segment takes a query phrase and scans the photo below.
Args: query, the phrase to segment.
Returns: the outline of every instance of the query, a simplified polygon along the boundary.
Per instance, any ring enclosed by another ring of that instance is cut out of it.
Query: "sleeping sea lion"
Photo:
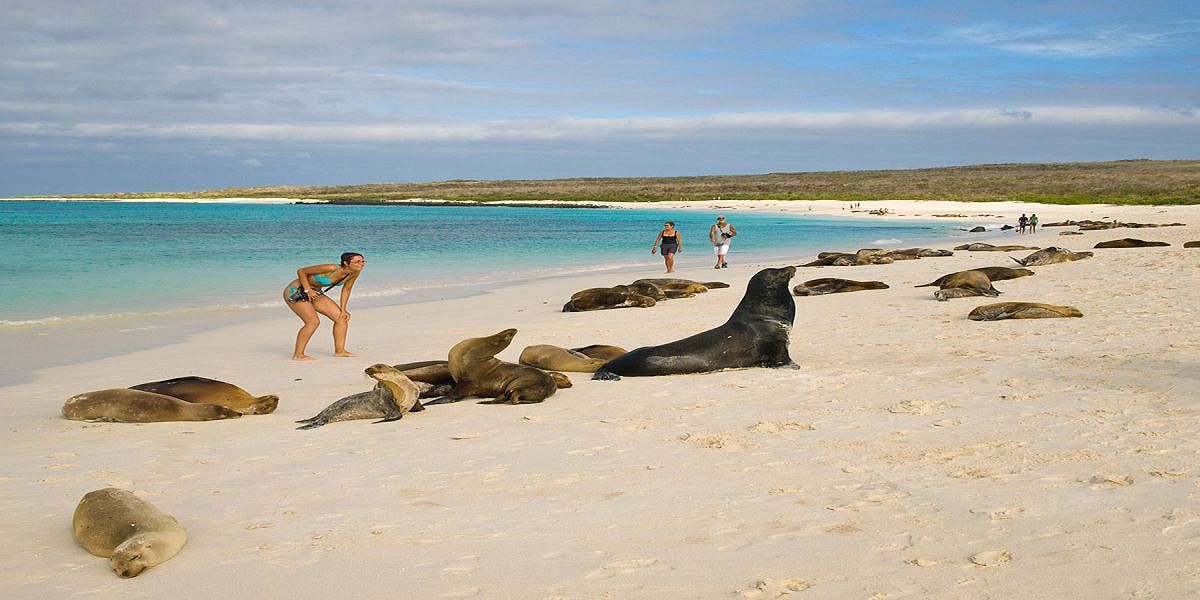
[[[1185,248],[1195,248],[1200,247],[1200,241],[1188,241],[1183,244],[1184,249]]]
[[[1009,319],[1023,319],[1069,317],[1083,317],[1081,311],[1073,307],[1037,303],[1017,302],[1002,302],[975,307],[968,315],[968,319],[978,321],[989,321]]]
[[[1093,253],[1088,251],[1076,253],[1066,249],[1052,246],[1033,253],[1023,259],[1012,259],[1023,266],[1038,266],[1080,260],[1093,256]]]
[[[135,577],[145,570],[168,560],[177,554],[187,542],[187,534],[174,517],[161,511],[151,504],[128,491],[110,487],[89,492],[83,496],[73,514],[72,525],[75,538],[87,551],[96,556],[109,558],[112,570],[122,578]]]
[[[1003,267],[984,267],[971,270],[981,272],[991,281],[998,281],[1012,279],[1036,274],[1031,270],[1022,268],[1018,269]],[[942,276],[930,283],[918,285],[913,287],[946,287],[945,283],[959,277],[962,272],[956,272]]]
[[[377,383],[372,390],[351,395],[340,399],[331,404],[313,417],[297,421],[304,424],[296,429],[313,429],[337,421],[376,418],[381,418],[377,423],[399,420],[406,412],[422,410],[419,400],[418,386],[390,365],[377,364],[366,368],[367,374],[376,379]]]
[[[889,289],[889,285],[876,281],[858,281],[835,278],[820,278],[807,281],[794,287],[792,291],[795,296],[807,296],[868,290]]]
[[[624,354],[628,352],[625,348],[609,345],[596,344],[582,347],[570,349],[592,358],[598,358],[608,360]]]
[[[174,397],[156,393],[126,388],[115,388],[79,394],[68,399],[62,408],[62,415],[65,419],[106,422],[141,423],[177,421],[203,421],[236,418],[243,416],[239,412],[222,406],[187,402]]]
[[[575,372],[593,373],[608,360],[592,358],[584,354],[556,346],[543,344],[528,346],[522,350],[518,362],[522,364],[545,370],[553,370]]]
[[[453,379],[449,371],[447,360],[427,360],[393,365],[394,368],[414,382],[421,382],[435,385],[444,384],[453,384]]]
[[[1100,242],[1093,246],[1098,249],[1105,248],[1129,248],[1152,247],[1163,247],[1170,246],[1168,242],[1154,241],[1147,241],[1131,238],[1124,238],[1120,239]]]
[[[640,294],[628,286],[621,285],[607,288],[590,288],[575,293],[563,307],[562,312],[574,312],[631,307],[650,307],[656,304],[654,298]]]
[[[795,366],[788,353],[789,335],[795,316],[795,303],[788,286],[789,281],[795,275],[796,267],[762,269],[750,279],[743,298],[729,319],[719,327],[679,340],[658,346],[641,347],[611,360],[598,370],[592,379],[617,379],[621,376],[647,376],[705,372],[728,368],[757,366],[768,367]]]
[[[941,302],[951,298],[974,296],[997,296],[1001,293],[993,287],[989,278],[984,272],[977,270],[969,270],[948,274],[938,279],[936,283],[941,289],[933,295]],[[964,291],[947,291],[952,289]],[[924,284],[926,286],[935,284]]]
[[[1037,250],[1040,248],[1018,245],[1003,245],[999,246],[983,243],[972,243],[955,247],[954,250],[979,251],[1004,251],[1027,250]]]
[[[510,345],[518,330],[509,328],[491,336],[468,339],[458,343],[449,351],[448,360],[450,372],[456,383],[452,391],[441,398],[430,401],[426,405],[455,402],[468,397],[494,398],[489,403],[506,402],[512,404],[541,402],[555,393],[560,384],[553,376],[538,368],[505,362],[495,358],[496,354],[502,351]]]
[[[214,404],[234,410],[244,415],[261,414],[268,414],[276,410],[279,400],[278,395],[253,396],[241,388],[233,384],[197,376],[188,376],[171,379],[134,385],[130,389],[147,391],[174,397],[192,403]]]

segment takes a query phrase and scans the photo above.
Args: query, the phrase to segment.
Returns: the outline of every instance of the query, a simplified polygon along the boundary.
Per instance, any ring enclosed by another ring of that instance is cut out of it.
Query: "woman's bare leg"
[[[305,354],[306,347],[312,336],[319,327],[319,318],[316,310],[310,302],[287,302],[285,293],[285,304],[304,322],[297,334],[292,360],[310,360],[314,358]]]
[[[311,302],[317,311],[331,319],[333,327],[334,355],[340,357],[351,357],[356,355],[346,350],[345,346],[348,332],[348,321],[340,318],[340,309],[333,300],[325,296],[319,296]]]

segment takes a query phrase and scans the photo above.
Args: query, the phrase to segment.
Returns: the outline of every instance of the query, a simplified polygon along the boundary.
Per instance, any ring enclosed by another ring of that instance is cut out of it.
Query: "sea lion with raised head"
[[[65,419],[88,421],[134,423],[182,421],[203,421],[237,418],[243,415],[235,410],[213,404],[191,403],[174,397],[147,391],[125,388],[115,388],[79,394],[68,399],[62,408],[62,415]]]
[[[788,352],[789,337],[795,316],[795,302],[788,285],[797,268],[790,267],[762,269],[749,280],[745,294],[729,319],[718,327],[667,344],[638,348],[611,360],[595,373],[594,379],[617,379],[621,376],[649,376],[706,372],[729,368],[760,366],[765,367],[795,366]]]
[[[1082,312],[1075,307],[1023,302],[1002,302],[975,307],[968,315],[968,319],[978,321],[990,321],[1012,319],[1053,318],[1064,317],[1083,317]]]
[[[192,403],[214,404],[234,410],[244,415],[269,414],[276,410],[279,400],[277,395],[254,396],[238,386],[226,382],[195,376],[186,376],[171,379],[134,385],[129,388],[146,391],[174,397]]]
[[[1015,261],[1023,266],[1038,266],[1079,260],[1092,257],[1094,253],[1087,251],[1077,253],[1060,247],[1051,246],[1033,253],[1023,259],[1012,258]]]
[[[867,290],[888,289],[888,285],[878,281],[859,281],[836,278],[819,278],[804,282],[794,287],[792,293],[796,296],[808,296],[850,292]]]
[[[1095,249],[1112,248],[1130,248],[1153,247],[1166,247],[1171,245],[1167,242],[1155,241],[1148,241],[1132,238],[1123,238],[1114,240],[1100,242],[1094,245]]]
[[[522,350],[518,360],[520,364],[526,365],[549,371],[560,371],[593,373],[608,360],[592,358],[582,353],[552,345],[542,344],[528,346]]]
[[[468,397],[477,397],[494,399],[483,403],[506,403],[513,404],[541,402],[552,395],[564,383],[545,371],[534,367],[501,361],[494,356],[508,347],[517,333],[516,329],[510,328],[489,336],[464,340],[451,348],[448,354],[448,361],[450,372],[456,383],[452,391],[443,397],[429,401],[426,405],[456,402]],[[568,378],[564,387],[571,385]]]
[[[110,566],[117,575],[124,578],[135,577],[147,569],[169,560],[179,552],[187,541],[187,534],[174,517],[161,511],[151,504],[128,491],[110,487],[89,492],[83,496],[73,514],[73,529],[75,537],[82,546],[93,555],[110,559]]]
[[[376,423],[388,422],[401,419],[405,413],[424,410],[419,401],[419,386],[390,365],[376,364],[365,369],[366,373],[378,381],[372,390],[348,396],[336,401],[311,418],[295,421],[304,424],[299,429],[311,429],[335,422],[351,420],[377,418]]]

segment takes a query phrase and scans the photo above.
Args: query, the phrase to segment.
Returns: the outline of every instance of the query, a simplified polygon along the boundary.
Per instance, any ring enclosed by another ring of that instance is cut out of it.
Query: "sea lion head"
[[[489,336],[467,339],[460,342],[450,349],[448,357],[451,373],[457,380],[462,373],[455,374],[455,370],[467,365],[491,359],[510,345],[517,332],[516,328],[510,328]]]
[[[115,549],[110,558],[110,566],[117,575],[123,578],[133,578],[159,561],[153,559],[158,553],[155,548],[155,543],[153,539],[142,536],[137,536],[126,541]]]
[[[795,303],[788,284],[797,271],[793,266],[779,268],[769,268],[761,270],[752,277],[748,283],[746,292],[741,302],[731,315],[730,321],[747,318],[764,317],[785,321],[788,326],[793,324],[795,316]]]

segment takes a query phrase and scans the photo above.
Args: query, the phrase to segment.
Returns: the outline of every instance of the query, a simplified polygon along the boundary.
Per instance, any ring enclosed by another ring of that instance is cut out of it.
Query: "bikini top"
[[[332,287],[340,285],[344,282],[348,275],[335,283],[330,278],[330,276],[337,271],[333,271],[328,274],[322,274],[312,275],[313,280],[322,285]]]
[[[669,236],[664,234],[661,238],[661,243],[670,244],[677,244],[678,236],[676,235],[671,235]]]

